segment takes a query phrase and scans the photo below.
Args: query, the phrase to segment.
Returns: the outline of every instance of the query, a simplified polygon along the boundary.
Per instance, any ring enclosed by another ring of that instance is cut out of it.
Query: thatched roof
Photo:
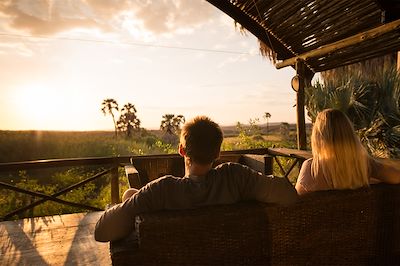
[[[263,55],[267,55],[275,63],[278,68],[293,64],[294,60],[302,59],[311,71],[318,72],[380,56],[400,50],[400,0],[271,0],[206,0],[230,16],[238,23],[256,36],[262,44],[260,48]]]

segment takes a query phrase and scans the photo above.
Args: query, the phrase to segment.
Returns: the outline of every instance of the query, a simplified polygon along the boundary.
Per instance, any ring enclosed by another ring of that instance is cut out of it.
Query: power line
[[[161,48],[170,49],[184,50],[195,51],[209,52],[218,53],[237,54],[242,55],[254,55],[254,54],[247,52],[234,51],[214,49],[199,48],[191,47],[186,47],[166,45],[151,44],[135,42],[116,42],[104,40],[88,39],[77,38],[63,37],[53,37],[38,35],[35,36],[31,35],[14,34],[8,33],[0,32],[0,36],[12,37],[17,38],[35,38],[53,40],[72,41],[76,41],[94,43],[100,43],[118,45],[125,45],[145,47]]]

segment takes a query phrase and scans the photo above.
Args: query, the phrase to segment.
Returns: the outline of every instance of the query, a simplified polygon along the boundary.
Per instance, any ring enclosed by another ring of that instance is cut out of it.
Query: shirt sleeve
[[[160,185],[163,181],[162,179],[151,182],[140,190],[133,196],[124,202],[113,207],[105,211],[101,216],[96,224],[94,234],[95,240],[101,242],[105,242],[117,240],[128,236],[134,229],[134,220],[136,215],[142,213],[162,209],[159,190]]]
[[[285,178],[281,178],[270,175],[264,175],[259,172],[253,170],[246,166],[238,165],[235,167],[240,169],[234,170],[242,174],[238,175],[241,188],[242,200],[255,200],[267,203],[274,203],[286,205],[294,203],[298,198],[296,191],[290,182]]]
[[[310,192],[310,186],[314,180],[312,180],[311,169],[312,162],[312,158],[310,158],[303,162],[298,178],[297,177],[296,187],[301,186],[306,192]]]

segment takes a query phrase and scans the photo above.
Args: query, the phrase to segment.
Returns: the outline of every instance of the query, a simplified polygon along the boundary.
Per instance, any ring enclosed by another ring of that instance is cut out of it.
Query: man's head
[[[209,164],[215,161],[219,157],[220,149],[223,139],[223,134],[221,129],[218,124],[214,122],[209,118],[205,116],[198,116],[193,119],[185,123],[182,129],[180,139],[180,144],[179,151],[182,156],[185,156],[190,159],[193,163],[202,164]]]

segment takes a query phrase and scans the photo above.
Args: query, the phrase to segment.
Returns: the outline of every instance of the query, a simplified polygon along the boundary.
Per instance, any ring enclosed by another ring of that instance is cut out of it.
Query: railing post
[[[118,165],[114,165],[116,166],[111,170],[111,203],[114,204],[118,203],[120,202],[119,191],[119,182],[118,169]]]
[[[269,155],[265,155],[264,157],[265,169],[265,174],[268,175],[273,175],[273,159],[274,157]]]

